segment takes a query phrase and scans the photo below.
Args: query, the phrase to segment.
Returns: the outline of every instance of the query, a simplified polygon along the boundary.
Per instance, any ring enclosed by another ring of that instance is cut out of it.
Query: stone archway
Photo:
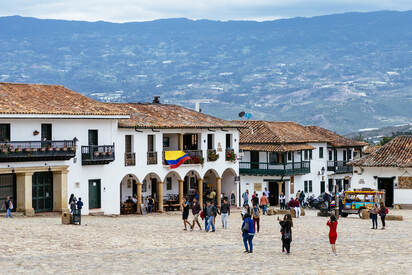
[[[205,172],[203,179],[204,179],[204,188],[205,188],[204,192],[204,196],[206,199],[211,192],[215,192],[216,193],[216,197],[215,198],[217,206],[220,207],[221,205],[221,179],[219,175],[216,170],[212,169],[210,169]]]
[[[138,178],[133,174],[126,174],[122,179],[120,183],[120,196],[121,214],[130,214],[131,208],[130,210],[128,205],[126,210],[126,202],[130,200],[131,199],[132,201],[135,196],[137,200],[136,204],[136,208],[131,212],[141,214],[142,195],[141,188],[141,184]]]
[[[151,197],[155,200],[155,207],[154,211],[163,212],[164,210],[164,196],[163,183],[161,179],[156,173],[152,172],[146,175],[143,180],[142,185],[142,193],[143,199],[145,199],[150,196]]]
[[[236,181],[237,175],[236,171],[235,170],[231,168],[227,168],[222,174],[222,181],[221,179],[222,191],[223,197],[226,197],[231,205],[237,205],[237,202],[239,198],[239,192],[238,181]]]
[[[189,200],[190,200],[197,195],[199,196],[199,202],[202,206],[203,200],[202,198],[203,194],[203,180],[200,174],[195,170],[190,170],[185,174],[181,187],[183,192],[182,199],[184,194]]]
[[[183,189],[184,180],[182,178],[176,171],[170,171],[165,177],[163,181],[164,185],[164,196],[168,205],[164,205],[169,208],[169,210],[177,209],[175,208],[181,209],[184,194]]]

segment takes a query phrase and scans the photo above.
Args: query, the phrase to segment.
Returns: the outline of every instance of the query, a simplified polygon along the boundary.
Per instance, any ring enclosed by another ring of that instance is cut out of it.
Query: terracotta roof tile
[[[307,150],[311,150],[315,149],[314,147],[308,144],[241,144],[239,148],[245,151],[254,151],[275,152],[285,152],[294,151]]]
[[[380,149],[383,146],[377,145],[367,145],[369,146],[365,146],[362,150],[362,152],[364,155],[368,155]]]
[[[357,160],[350,162],[350,165],[356,166],[367,167],[399,167],[401,168],[412,167],[412,136],[398,136],[377,150],[373,152],[369,155]]]
[[[43,114],[66,115],[127,115],[118,109],[114,109],[104,103],[92,99],[59,85],[24,84],[10,83],[0,83],[0,114]]]
[[[115,108],[119,108],[130,115],[130,119],[123,119],[119,121],[119,128],[133,128],[135,127],[140,128],[236,128],[243,127],[242,125],[236,122],[228,121],[202,113],[180,106],[167,104],[151,103],[110,103]]]
[[[307,128],[314,134],[319,136],[319,140],[320,139],[329,140],[328,142],[331,146],[336,147],[362,147],[368,144],[369,143],[354,140],[344,137],[324,128],[322,128],[318,126],[304,126]]]

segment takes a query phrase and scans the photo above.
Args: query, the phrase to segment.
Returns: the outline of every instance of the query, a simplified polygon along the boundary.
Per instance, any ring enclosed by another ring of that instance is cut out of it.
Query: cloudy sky
[[[312,16],[351,11],[400,10],[412,10],[412,0],[0,0],[0,16],[17,15],[45,18],[94,21],[101,20],[116,22],[143,21],[164,18],[171,18],[184,17],[194,19],[239,20],[268,20],[301,16]]]

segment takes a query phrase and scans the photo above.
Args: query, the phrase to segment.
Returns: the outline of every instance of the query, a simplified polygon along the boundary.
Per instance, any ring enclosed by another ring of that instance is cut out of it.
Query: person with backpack
[[[254,225],[255,232],[259,233],[260,229],[260,210],[258,206],[259,205],[254,205],[251,212],[252,212],[252,216]],[[257,227],[257,232],[256,229],[256,225]]]
[[[382,228],[380,229],[384,230],[385,228],[385,221],[386,215],[387,215],[389,211],[388,210],[385,206],[383,202],[380,205],[380,207],[378,211],[379,215],[380,215],[382,224]]]
[[[254,225],[250,215],[248,213],[244,215],[244,217],[241,229],[242,231],[242,236],[245,249],[244,253],[253,253],[253,239],[255,231],[254,230]]]
[[[11,213],[12,209],[13,211],[13,207],[14,209],[12,201],[9,196],[7,196],[5,202],[3,204],[6,209],[6,218],[11,217],[9,218],[13,218],[12,214]]]
[[[336,245],[335,245],[337,237],[337,227],[338,223],[336,218],[333,214],[332,216],[331,214],[330,219],[327,223],[327,227],[328,225],[330,229],[329,232],[329,239],[331,246],[332,252],[336,257]]]
[[[290,254],[290,245],[292,241],[292,230],[293,224],[292,217],[290,214],[286,214],[284,217],[283,221],[281,221],[278,216],[277,219],[278,220],[281,227],[280,233],[281,231],[282,248],[282,252],[288,254]]]
[[[182,207],[182,218],[184,226],[184,228],[183,230],[187,231],[187,223],[191,229],[191,225],[188,221],[188,220],[190,205],[186,198],[183,198]]]

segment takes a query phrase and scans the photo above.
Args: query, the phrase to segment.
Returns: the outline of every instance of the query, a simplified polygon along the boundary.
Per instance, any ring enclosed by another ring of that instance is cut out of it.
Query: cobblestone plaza
[[[193,231],[183,231],[181,216],[179,212],[141,216],[101,217],[84,216],[81,225],[62,225],[60,217],[42,217],[5,219],[1,217],[0,228],[0,242],[2,247],[0,257],[1,274],[16,274],[20,273],[43,274],[79,273],[84,274],[253,274],[412,274],[412,210],[392,210],[391,214],[403,215],[404,221],[387,221],[387,230],[371,230],[371,220],[361,220],[355,215],[339,219],[337,247],[338,256],[333,256],[329,251],[327,218],[317,217],[315,211],[308,211],[306,216],[294,220],[292,250],[291,255],[285,255],[281,253],[279,226],[275,220],[277,216],[263,216],[261,222],[261,232],[254,236],[254,254],[245,254],[241,238],[241,220],[239,212],[234,212],[230,217],[228,230],[221,229],[220,216],[216,219],[217,228],[216,233],[206,233],[197,229]]]

